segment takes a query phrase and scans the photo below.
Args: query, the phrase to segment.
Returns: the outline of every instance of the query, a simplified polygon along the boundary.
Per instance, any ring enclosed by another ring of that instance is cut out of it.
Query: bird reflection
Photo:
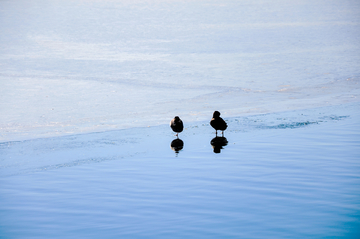
[[[173,151],[175,151],[176,154],[178,154],[180,150],[181,151],[183,149],[184,143],[181,139],[177,138],[178,139],[175,139],[172,141],[170,146]]]
[[[224,146],[226,146],[228,143],[227,139],[224,137],[216,137],[212,139],[210,143],[212,145],[214,153],[220,153]]]

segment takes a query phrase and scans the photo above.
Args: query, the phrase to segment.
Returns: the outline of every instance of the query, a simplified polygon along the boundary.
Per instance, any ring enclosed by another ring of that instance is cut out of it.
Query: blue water
[[[60,0],[46,1],[2,0],[0,7],[0,238],[347,238],[360,238],[360,216],[360,131],[359,99],[360,95],[360,2],[355,0],[243,1],[175,1]],[[184,144],[177,154],[170,146],[175,137],[168,124],[176,114],[185,122],[185,130],[179,135]],[[229,126],[225,133],[226,139],[216,137],[208,123],[214,110],[219,110]],[[215,147],[213,141],[228,143]]]
[[[135,128],[124,130],[4,143],[0,144],[1,160],[0,218],[1,236],[5,238],[169,238],[358,238],[360,222],[360,157],[359,104],[305,110],[227,119],[229,127],[225,134],[228,144],[221,149],[221,153],[214,153],[210,142],[216,134],[206,121],[187,125],[180,138],[184,143],[183,149],[176,154],[169,146],[175,138],[168,125],[146,128]]]

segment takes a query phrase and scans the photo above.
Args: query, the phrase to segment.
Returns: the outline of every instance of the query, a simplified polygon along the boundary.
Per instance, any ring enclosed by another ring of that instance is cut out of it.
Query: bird
[[[178,133],[182,132],[184,127],[183,124],[182,120],[177,116],[175,116],[174,119],[171,120],[170,125],[171,129],[175,132],[177,133],[176,135],[178,138]]]
[[[210,122],[210,124],[216,131],[216,137],[217,135],[217,130],[221,130],[222,131],[222,135],[224,135],[224,132],[227,128],[227,124],[220,116],[220,112],[218,111],[214,111],[213,116],[213,117]]]

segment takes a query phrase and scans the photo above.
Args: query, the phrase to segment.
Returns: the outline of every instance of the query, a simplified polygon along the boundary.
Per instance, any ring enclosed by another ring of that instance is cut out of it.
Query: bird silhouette
[[[224,135],[224,132],[227,128],[227,124],[220,116],[220,112],[218,111],[214,111],[213,116],[213,117],[210,122],[210,124],[216,131],[216,137],[217,135],[217,130],[221,130],[222,131],[222,135]]]
[[[184,146],[184,143],[181,139],[177,138],[172,141],[170,146],[173,151],[175,151],[176,154],[178,154],[180,150],[181,151],[182,150]]]
[[[214,153],[220,153],[224,146],[226,146],[228,143],[227,139],[224,137],[217,137],[217,136],[211,140],[210,144],[212,145]]]
[[[171,120],[170,125],[171,129],[175,132],[177,133],[176,135],[178,138],[178,133],[182,132],[184,127],[183,124],[182,120],[177,116],[175,116],[174,119]]]

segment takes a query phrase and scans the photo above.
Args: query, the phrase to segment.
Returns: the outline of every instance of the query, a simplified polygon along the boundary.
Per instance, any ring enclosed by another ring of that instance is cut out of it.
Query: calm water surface
[[[2,163],[0,185],[1,236],[5,238],[171,238],[353,238],[359,237],[360,213],[360,162],[360,121],[358,104],[341,106],[227,119],[230,126],[225,135],[228,143],[219,153],[214,153],[210,141],[216,136],[207,122],[188,125],[180,137],[185,146],[177,155],[170,147],[171,141],[175,139],[167,125],[148,128],[138,128],[100,133],[5,143],[1,144]]]

